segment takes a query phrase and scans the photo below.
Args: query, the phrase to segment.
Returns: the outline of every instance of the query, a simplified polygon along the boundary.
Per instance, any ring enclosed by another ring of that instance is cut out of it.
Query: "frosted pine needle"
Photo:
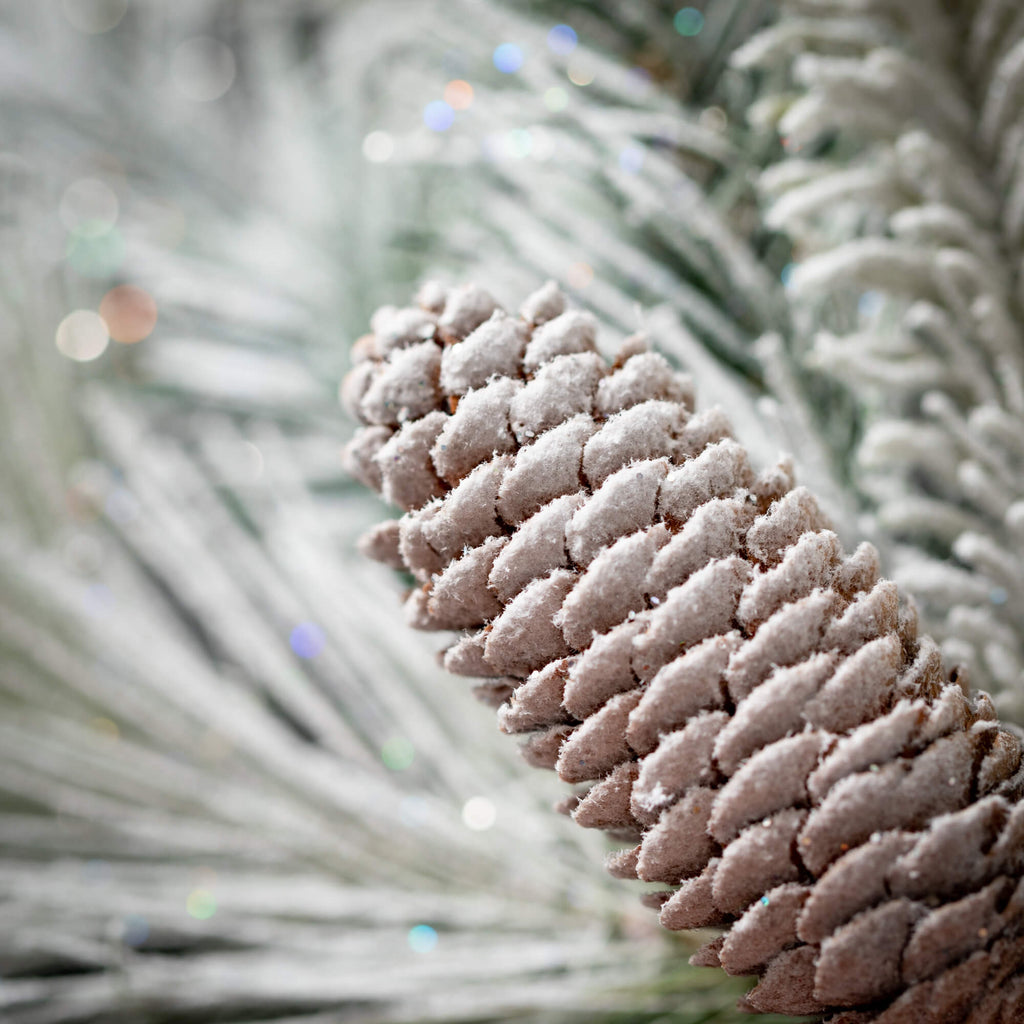
[[[759,174],[767,222],[794,240],[794,261],[788,290],[795,319],[794,349],[808,370],[827,373],[851,398],[863,425],[847,460],[852,483],[877,516],[878,539],[891,546],[895,573],[920,599],[925,617],[950,659],[967,661],[1007,714],[1019,718],[1024,681],[1021,527],[1024,505],[1021,485],[1024,379],[1021,352],[1024,312],[1020,270],[1024,230],[1024,61],[1024,23],[1015,7],[995,0],[951,6],[923,0],[894,9],[881,4],[783,5],[786,16],[733,52],[733,65],[754,72],[762,91],[761,124],[777,132],[783,144],[779,158]]]

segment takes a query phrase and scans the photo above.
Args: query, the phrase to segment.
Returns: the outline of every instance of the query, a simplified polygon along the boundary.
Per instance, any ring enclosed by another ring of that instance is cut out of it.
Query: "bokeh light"
[[[324,649],[326,642],[326,637],[321,627],[313,622],[302,622],[295,626],[290,633],[289,642],[292,651],[299,657],[305,659],[315,658]]]
[[[561,55],[566,55],[570,53],[576,48],[578,41],[577,33],[568,25],[560,24],[550,29],[547,35],[547,45],[552,52]]]
[[[89,723],[91,729],[98,735],[109,740],[118,740],[120,737],[120,730],[116,722],[109,718],[100,716],[91,719]]]
[[[627,87],[631,93],[638,97],[644,97],[652,90],[652,77],[649,70],[641,66],[637,65],[629,69],[626,80]]]
[[[109,885],[113,880],[113,868],[108,860],[101,858],[91,858],[81,865],[82,880],[90,885]]]
[[[254,482],[262,477],[265,466],[264,455],[257,445],[248,441],[242,441],[240,448],[241,461],[239,467],[243,479]]]
[[[582,290],[588,287],[592,282],[594,278],[594,270],[590,265],[584,262],[578,262],[571,265],[568,269],[566,276],[566,280],[569,287],[575,290]]]
[[[122,264],[125,253],[124,241],[120,232],[114,227],[101,229],[95,224],[89,223],[69,233],[65,249],[65,257],[72,269],[83,276],[93,278],[104,278],[114,273]]]
[[[531,132],[527,129],[513,129],[505,134],[503,142],[505,154],[514,159],[523,159],[530,155],[533,143]]]
[[[140,514],[140,505],[135,496],[125,486],[116,486],[107,494],[103,504],[104,515],[113,522],[122,525],[137,520]]]
[[[115,602],[113,593],[109,587],[102,583],[91,583],[84,592],[84,603],[87,612],[95,617],[99,617],[108,613],[113,609]],[[94,730],[110,739],[118,739],[120,734],[116,723],[109,719],[99,718],[91,720],[90,724]]]
[[[676,31],[681,35],[688,37],[696,36],[704,26],[704,15],[698,9],[691,7],[684,7],[677,11],[673,19],[673,24]]]
[[[698,119],[698,123],[703,127],[709,130],[717,132],[721,132],[725,131],[728,125],[728,118],[726,113],[721,107],[715,106],[707,108],[701,112]]]
[[[115,341],[124,344],[134,344],[148,337],[155,327],[158,315],[156,303],[149,293],[138,287],[130,285],[119,285],[109,290],[102,298],[99,307],[99,315],[105,322],[111,338]]]
[[[447,84],[444,90],[443,99],[451,108],[458,111],[468,109],[472,104],[474,97],[474,90],[470,83],[461,79],[454,79]]]
[[[438,945],[438,934],[435,929],[428,925],[420,924],[410,929],[407,938],[410,949],[417,953],[426,953],[431,951]]]
[[[58,207],[60,220],[68,231],[96,235],[105,233],[116,223],[119,211],[119,203],[116,195],[109,185],[99,179],[86,177],[77,179],[64,191]]]
[[[106,323],[99,315],[91,310],[80,309],[71,313],[62,320],[56,331],[56,347],[61,354],[75,362],[86,362],[98,358],[106,349],[110,340]]]
[[[567,75],[570,81],[577,86],[584,87],[589,85],[594,81],[595,74],[592,68],[584,64],[575,62],[570,64],[567,71]]]
[[[545,106],[551,111],[556,112],[563,110],[567,106],[569,99],[567,91],[563,88],[559,86],[553,86],[546,89],[543,98]]]
[[[210,890],[203,888],[198,888],[190,892],[186,900],[186,910],[189,916],[198,920],[206,920],[213,917],[217,910],[217,900]]]
[[[423,122],[431,131],[440,132],[446,131],[453,125],[455,114],[451,106],[443,100],[430,101],[424,108],[423,115]]]
[[[121,937],[124,944],[134,948],[143,945],[149,937],[150,929],[148,922],[143,916],[136,914],[129,914],[122,923]]]
[[[425,824],[429,817],[429,813],[427,803],[421,796],[407,795],[401,799],[399,807],[399,815],[403,824],[410,828],[418,828]]]
[[[640,146],[632,144],[623,149],[619,154],[618,161],[620,168],[628,173],[637,173],[642,169],[645,159],[645,150]]]
[[[84,33],[91,34],[99,34],[109,31],[118,25],[127,11],[127,0],[61,0],[61,8],[65,17],[73,27]]]
[[[870,289],[863,292],[860,296],[857,303],[858,313],[863,319],[871,319],[877,316],[885,306],[885,294],[875,289]]]
[[[384,163],[392,158],[395,148],[394,140],[390,134],[381,130],[375,130],[366,135],[362,144],[362,151],[365,158],[374,163]]]
[[[415,758],[415,749],[410,741],[403,737],[392,737],[381,745],[381,759],[385,766],[391,771],[404,771],[411,766]]]
[[[470,829],[476,831],[483,831],[491,828],[495,823],[497,815],[495,806],[491,800],[482,796],[475,796],[466,801],[462,810],[462,821]]]
[[[514,73],[520,69],[524,62],[524,54],[522,48],[513,43],[503,43],[496,47],[493,53],[493,64],[500,72],[508,74]]]
[[[182,96],[195,102],[212,102],[222,97],[230,88],[234,81],[236,73],[236,62],[232,50],[221,41],[211,37],[203,36],[185,40],[176,47],[171,57],[170,73],[173,84]]]

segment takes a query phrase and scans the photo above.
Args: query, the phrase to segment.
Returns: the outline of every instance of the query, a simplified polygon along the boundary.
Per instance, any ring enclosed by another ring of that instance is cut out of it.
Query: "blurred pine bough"
[[[558,791],[520,766],[513,746],[400,622],[393,583],[352,556],[355,536],[384,512],[342,478],[336,455],[349,430],[333,403],[347,348],[378,304],[402,300],[425,274],[481,280],[509,305],[551,275],[620,335],[645,327],[662,350],[694,371],[700,404],[727,407],[742,441],[764,462],[789,449],[850,540],[864,531],[928,598],[923,609],[1011,710],[1018,699],[1019,597],[960,536],[1009,546],[1021,475],[997,412],[1013,416],[1014,365],[985,358],[945,419],[921,399],[949,383],[908,339],[908,308],[934,299],[932,235],[910,235],[923,263],[904,290],[862,275],[865,257],[842,246],[942,212],[942,252],[979,249],[1019,338],[1019,238],[993,239],[1001,186],[959,174],[911,196],[898,158],[916,129],[962,149],[971,127],[914,102],[898,119],[856,76],[867,60],[907,83],[937,54],[943,109],[981,110],[987,90],[1017,89],[1015,46],[1024,31],[1010,4],[885,4],[708,0],[695,35],[673,29],[677,7],[660,3],[504,6],[494,2],[130,4],[109,31],[82,32],[118,15],[115,0],[0,6],[3,244],[0,254],[0,702],[0,875],[7,927],[0,931],[0,1006],[9,1021],[350,1020],[733,1020],[734,984],[684,966],[689,947],[661,934],[630,888],[602,877],[600,847],[549,811]],[[76,364],[53,345],[58,323],[123,281],[147,290],[160,311],[153,336]],[[976,510],[971,474],[921,464],[930,442],[953,435],[1008,500]],[[470,82],[473,100],[442,133],[422,123],[423,108],[453,80]],[[1019,105],[985,120],[989,153],[1016,137]],[[116,202],[101,215],[67,197],[76,182],[98,182]],[[1009,142],[1000,166],[1007,215],[1015,211],[1021,173]],[[491,55],[504,42],[526,57],[514,74],[497,70]],[[571,24],[580,42],[568,53],[549,47],[553,25]],[[917,489],[932,503],[918,519],[892,518]],[[964,45],[973,56],[968,86],[952,76]],[[800,146],[781,147],[776,127],[798,124]],[[824,300],[812,267],[834,268]],[[888,365],[920,375],[908,391]]]

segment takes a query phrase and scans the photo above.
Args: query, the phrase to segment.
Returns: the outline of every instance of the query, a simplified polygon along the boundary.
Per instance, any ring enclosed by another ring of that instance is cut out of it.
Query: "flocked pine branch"
[[[661,28],[646,32],[606,11],[599,27],[617,24],[619,33],[591,31],[606,52],[595,52],[581,37],[568,53],[549,51],[542,30],[508,14],[483,23],[494,26],[488,40],[515,40],[531,58],[519,73],[474,84],[482,117],[472,108],[455,121],[442,146],[430,151],[415,132],[395,134],[391,162],[415,161],[426,181],[437,181],[447,215],[437,235],[429,235],[441,270],[471,272],[511,300],[539,276],[553,276],[621,338],[644,326],[656,327],[662,351],[677,363],[699,371],[705,396],[731,409],[738,436],[764,462],[784,450],[800,449],[803,468],[845,536],[855,537],[855,500],[834,475],[833,437],[818,438],[813,407],[817,394],[808,395],[794,378],[778,341],[791,335],[790,310],[779,275],[789,258],[788,241],[763,225],[751,183],[774,151],[774,134],[745,116],[754,94],[749,81],[729,66],[729,55],[772,14],[766,5],[720,3],[706,7],[704,28],[697,38],[668,43]],[[444,45],[470,46],[454,18],[438,29]],[[411,64],[424,60],[423,46],[407,56]],[[837,419],[849,412],[841,402],[834,402]],[[555,112],[545,108],[552,92],[558,98]]]
[[[1021,262],[1024,233],[1023,20],[1015,5],[984,1],[964,4],[783,4],[784,18],[738,50],[733,63],[756,72],[764,94],[750,114],[778,130],[785,154],[759,178],[768,224],[793,238],[796,249],[788,283],[794,313],[797,353],[809,371],[827,374],[855,399],[861,427],[846,458],[850,480],[874,511],[880,538],[894,545],[894,570],[922,600],[925,617],[950,656],[967,661],[1012,715],[1021,714],[1023,610],[1021,587],[1023,399]]]

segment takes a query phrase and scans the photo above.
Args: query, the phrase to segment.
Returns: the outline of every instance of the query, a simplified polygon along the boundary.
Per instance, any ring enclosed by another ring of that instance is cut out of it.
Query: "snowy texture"
[[[992,0],[955,5],[919,0],[895,10],[882,3],[782,4],[783,19],[732,54],[734,66],[757,71],[763,93],[759,117],[782,139],[783,153],[759,174],[767,224],[786,232],[795,245],[788,290],[794,316],[794,350],[807,369],[830,377],[853,397],[861,424],[855,443],[844,455],[855,488],[872,509],[878,538],[890,551],[894,573],[918,596],[926,621],[952,659],[966,661],[1010,716],[1019,716],[1024,698],[1024,564],[1020,557],[1024,503],[1024,397],[1022,256],[1024,237],[1024,22],[1014,5]]]
[[[557,9],[495,2],[2,3],[0,49],[0,859],[10,926],[0,935],[1,1016],[18,1023],[334,1018],[339,1012],[360,1021],[612,1018],[620,1009],[677,1022],[738,1019],[727,1008],[742,988],[688,969],[690,944],[659,939],[627,893],[591,870],[599,838],[549,814],[543,773],[523,773],[404,627],[385,576],[350,560],[356,535],[381,515],[340,470],[336,452],[351,430],[332,402],[348,347],[378,307],[429,278],[474,278],[503,300],[551,276],[605,326],[596,343],[623,365],[599,381],[591,410],[542,435],[504,472],[457,475],[471,548],[579,489],[585,448],[601,419],[648,401],[694,404],[680,369],[699,380],[703,406],[675,437],[687,457],[730,433],[716,404],[759,471],[764,496],[793,489],[793,472],[822,500],[836,533],[852,555],[839,567],[851,592],[878,574],[865,533],[880,549],[884,573],[905,579],[953,660],[970,658],[975,680],[991,688],[1001,711],[1021,715],[1016,580],[1019,399],[1013,394],[1019,318],[1003,322],[989,295],[1017,317],[1019,223],[1019,18],[1012,3],[706,2],[673,26],[674,6],[597,1]],[[415,562],[420,586],[463,553],[458,532],[438,501],[431,429],[394,439],[392,426],[376,426],[351,461],[360,480],[432,513],[376,525],[361,544],[394,568]],[[629,717],[633,750],[654,750],[662,723],[722,711],[739,692],[812,685],[806,676],[772,676],[771,651],[752,647],[730,664],[730,690],[709,683],[704,663],[731,660],[739,628],[662,667]],[[534,679],[535,695],[520,704],[500,675],[476,685],[508,722],[561,724],[530,745],[539,762],[554,764],[563,729],[623,691],[639,615],[562,673]],[[487,325],[492,305],[469,291],[439,330],[446,288],[424,285],[417,309],[387,308],[350,351],[360,369],[342,397],[351,406],[369,386],[375,357]],[[750,526],[748,505],[731,497],[702,505],[667,545],[650,533],[652,596],[664,596],[708,561],[725,557]],[[837,607],[812,591],[777,625],[800,669],[801,630],[821,635]],[[579,819],[599,824],[620,817],[632,781],[628,767],[594,791]],[[474,357],[446,366],[444,346],[438,385],[470,392],[496,372]],[[673,921],[708,903],[713,866],[683,886],[661,911]],[[861,237],[886,244],[853,251],[815,276],[796,272],[807,257]],[[901,717],[844,748],[850,764],[899,741]],[[521,308],[539,327],[566,312],[555,285],[535,292]],[[769,741],[753,711],[728,754],[738,762]],[[483,668],[484,644],[468,640],[445,657],[468,670]],[[779,118],[791,116],[814,134],[780,149]],[[772,740],[788,730],[797,699],[762,721]],[[511,43],[523,64],[514,74],[494,66],[494,48]],[[972,849],[984,850],[998,817],[972,819]],[[635,851],[610,856],[613,873],[636,876]],[[850,638],[875,611],[865,604],[843,626]],[[400,398],[414,402],[433,389],[432,374]],[[798,898],[764,923],[778,935]],[[546,555],[568,569],[546,530]]]
[[[471,547],[405,598],[413,626],[458,629],[479,653],[473,663],[448,667],[471,675],[506,676],[514,690],[498,714],[503,729],[530,734],[523,749],[530,764],[554,769],[565,783],[592,785],[575,797],[573,817],[636,846],[613,862],[613,874],[676,886],[657,895],[667,928],[737,924],[697,952],[692,962],[760,976],[743,1005],[752,1011],[809,1014],[890,1024],[909,1015],[953,1024],[975,1024],[1024,1010],[1024,863],[1011,845],[1024,811],[1024,766],[1019,736],[998,723],[987,694],[972,694],[960,668],[948,669],[891,582],[876,577],[877,558],[862,546],[848,559],[810,491],[770,487],[775,475],[756,477],[741,446],[726,436],[695,452],[680,441],[692,411],[676,402],[676,417],[628,420],[641,441],[633,446],[620,426],[632,410],[667,406],[639,393],[633,407],[594,419],[571,504],[559,496],[529,519]],[[562,418],[537,419],[539,434],[581,414],[608,368],[598,364],[582,384],[574,354],[529,361],[532,339],[507,388],[524,397],[541,378],[569,397]],[[708,505],[725,519],[733,545],[693,564],[690,575],[659,592],[649,578],[657,556]],[[890,856],[871,863],[884,880],[857,902],[830,880],[883,841]],[[976,870],[974,818],[986,808],[991,856]],[[537,441],[532,433],[495,456],[502,473]],[[588,471],[586,453],[607,431],[614,439],[598,472]],[[750,520],[738,531],[729,501],[752,508]],[[377,407],[367,400],[360,419],[372,430]],[[472,391],[446,413],[456,424]],[[518,592],[504,589],[521,558]],[[434,449],[434,468],[440,480],[447,459]],[[399,360],[389,356],[376,369],[384,377]],[[911,863],[930,862],[926,883]],[[452,398],[441,394],[434,417]],[[628,348],[619,364],[641,355]]]

